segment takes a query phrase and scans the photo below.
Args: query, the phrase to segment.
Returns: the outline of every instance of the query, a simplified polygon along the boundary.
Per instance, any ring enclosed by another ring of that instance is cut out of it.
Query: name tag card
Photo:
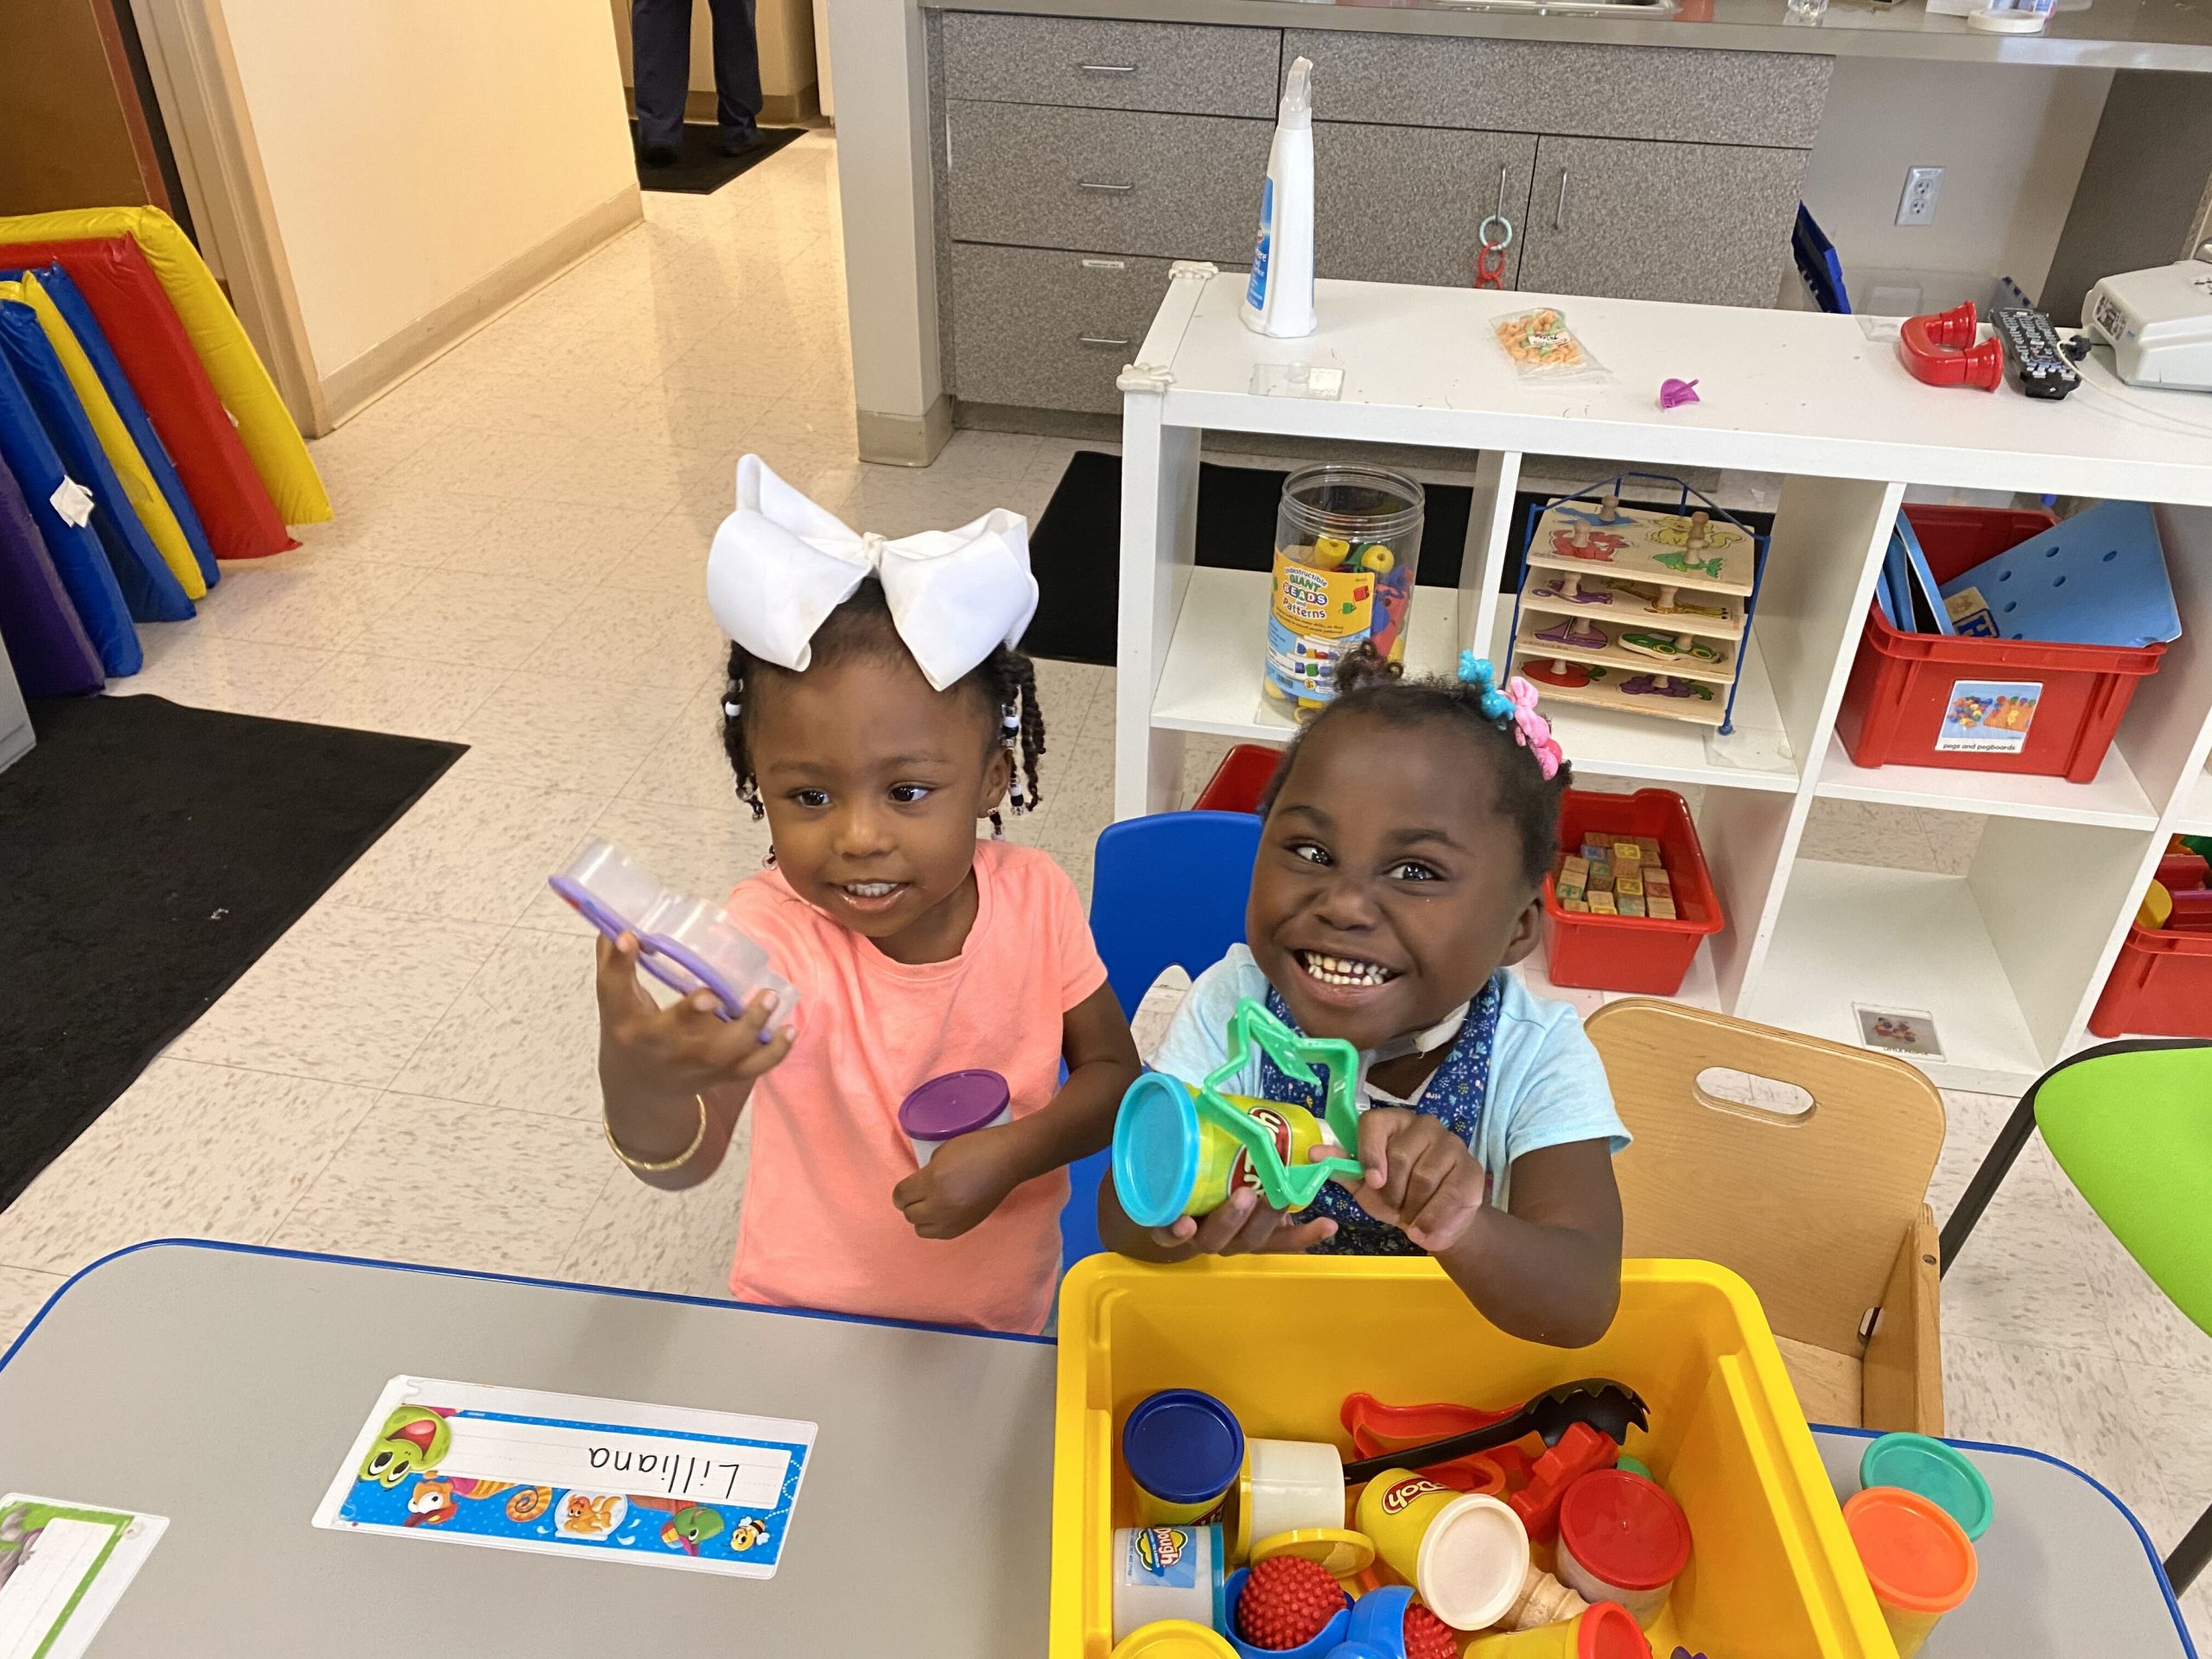
[[[817,1428],[816,1424],[400,1376],[388,1382],[314,1517],[318,1528],[385,1532],[467,1544],[566,1554],[757,1579],[772,1578],[779,1565]]]

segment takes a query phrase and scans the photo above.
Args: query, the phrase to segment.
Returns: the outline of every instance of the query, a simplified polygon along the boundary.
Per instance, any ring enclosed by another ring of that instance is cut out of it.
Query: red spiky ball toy
[[[1402,1625],[1408,1659],[1456,1659],[1459,1649],[1449,1628],[1432,1611],[1417,1602],[1408,1602]]]
[[[1273,1651],[1296,1649],[1315,1639],[1346,1603],[1345,1594],[1325,1567],[1316,1561],[1284,1554],[1253,1565],[1243,1587],[1234,1617],[1239,1637],[1251,1646]]]

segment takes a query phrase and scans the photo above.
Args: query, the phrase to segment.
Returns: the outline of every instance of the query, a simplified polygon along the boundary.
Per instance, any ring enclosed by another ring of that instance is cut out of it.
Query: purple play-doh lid
[[[901,1131],[919,1141],[943,1141],[988,1125],[1008,1108],[1009,1088],[1002,1076],[989,1070],[977,1069],[950,1072],[926,1081],[906,1097],[897,1114]]]

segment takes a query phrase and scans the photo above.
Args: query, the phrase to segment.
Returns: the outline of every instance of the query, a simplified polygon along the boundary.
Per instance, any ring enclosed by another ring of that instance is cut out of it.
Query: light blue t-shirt
[[[1509,1205],[1511,1164],[1527,1153],[1557,1145],[1605,1137],[1617,1154],[1630,1139],[1615,1109],[1604,1067],[1571,1004],[1534,996],[1516,976],[1503,968],[1494,976],[1499,988],[1498,1018],[1490,1062],[1489,1084],[1473,1152],[1490,1177],[1490,1201],[1502,1208]],[[1241,999],[1265,1001],[1269,984],[1246,945],[1239,944],[1197,978],[1150,1062],[1154,1068],[1195,1084],[1224,1062],[1230,1020]],[[1256,1057],[1226,1091],[1256,1096],[1262,1091]],[[1362,1104],[1403,1105],[1408,1103],[1368,1087],[1363,1077]]]

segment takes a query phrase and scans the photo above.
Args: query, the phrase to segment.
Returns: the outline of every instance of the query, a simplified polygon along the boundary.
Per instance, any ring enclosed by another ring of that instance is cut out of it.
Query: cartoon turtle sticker
[[[446,1413],[432,1408],[402,1406],[391,1412],[372,1442],[357,1478],[392,1488],[419,1470],[434,1469],[451,1448],[451,1432]]]
[[[727,1523],[716,1510],[704,1505],[690,1505],[675,1512],[660,1529],[659,1539],[665,1545],[695,1557],[699,1554],[701,1546],[723,1533]]]

